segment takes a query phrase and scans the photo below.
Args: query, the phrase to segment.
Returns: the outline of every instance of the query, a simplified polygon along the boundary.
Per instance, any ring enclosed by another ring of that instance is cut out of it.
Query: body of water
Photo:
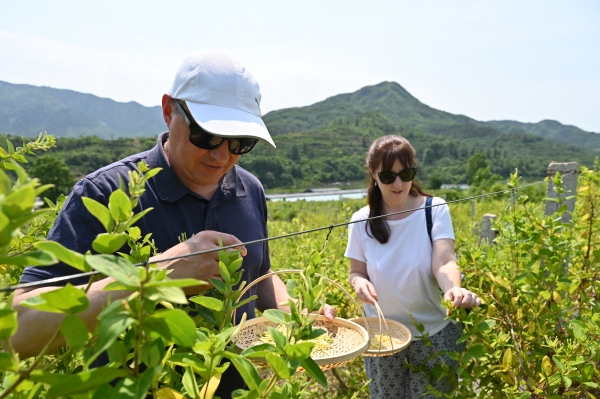
[[[287,201],[292,202],[300,200],[311,201],[336,201],[342,199],[360,199],[366,197],[367,193],[367,189],[357,189],[353,190],[341,190],[328,193],[321,192],[317,193],[301,193],[279,194],[266,194],[267,200],[274,201]]]

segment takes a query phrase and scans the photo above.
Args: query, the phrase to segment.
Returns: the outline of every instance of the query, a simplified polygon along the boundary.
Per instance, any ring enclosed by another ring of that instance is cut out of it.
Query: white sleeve
[[[359,222],[357,223],[353,223],[348,225],[348,242],[346,250],[344,256],[350,258],[355,259],[362,262],[366,262],[366,258],[364,254],[361,230],[364,231],[366,222]],[[351,221],[363,219],[365,218],[357,217],[356,212],[352,217]]]
[[[444,204],[432,208],[432,219],[433,223],[432,232],[432,240],[447,238],[449,238],[455,241],[455,237],[449,208],[447,204],[443,199],[436,197],[433,198],[432,205]]]

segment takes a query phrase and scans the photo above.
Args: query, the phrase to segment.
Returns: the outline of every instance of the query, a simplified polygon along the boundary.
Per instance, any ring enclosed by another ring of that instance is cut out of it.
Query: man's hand
[[[168,276],[173,279],[182,278],[192,278],[209,282],[208,279],[220,279],[218,251],[216,249],[220,248],[218,238],[220,237],[224,246],[236,245],[242,243],[236,237],[228,234],[207,230],[199,233],[187,240],[171,248],[165,252],[150,259],[150,262],[158,262],[158,267],[164,269],[170,269],[174,270]],[[191,256],[169,261],[159,262],[159,260],[193,253],[205,251],[215,249],[215,251],[200,255]],[[186,294],[196,294],[212,287],[204,285],[202,286],[187,287],[185,290]],[[245,247],[241,245],[235,248],[241,250],[241,255],[245,256],[247,252]]]
[[[330,305],[326,304],[325,304],[321,314],[325,316],[327,320],[331,321],[335,318],[336,314],[336,309]]]

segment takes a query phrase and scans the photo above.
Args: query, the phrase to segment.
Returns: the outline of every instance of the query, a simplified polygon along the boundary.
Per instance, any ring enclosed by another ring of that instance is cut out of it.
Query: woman
[[[417,170],[415,150],[405,138],[391,135],[379,138],[370,147],[366,162],[369,173],[368,205],[353,214],[352,221],[390,214],[386,217],[350,224],[346,257],[350,258],[350,282],[360,300],[364,303],[367,316],[376,317],[375,300],[379,304],[385,317],[401,322],[411,330],[413,340],[406,350],[391,356],[381,357],[364,357],[372,398],[420,398],[426,390],[426,385],[431,382],[438,390],[447,391],[447,383],[430,380],[424,372],[410,373],[405,360],[414,367],[423,364],[433,352],[460,350],[456,342],[462,334],[461,325],[446,319],[447,312],[441,304],[441,294],[456,307],[476,307],[481,303],[477,295],[461,287],[461,276],[455,257],[453,228],[448,206],[442,198],[433,197],[431,211],[432,223],[430,240],[424,207],[428,196],[414,180]],[[433,345],[425,346],[421,341],[415,322],[423,325]],[[455,370],[458,365],[446,356],[440,358]],[[426,365],[431,369],[434,365],[430,362]]]

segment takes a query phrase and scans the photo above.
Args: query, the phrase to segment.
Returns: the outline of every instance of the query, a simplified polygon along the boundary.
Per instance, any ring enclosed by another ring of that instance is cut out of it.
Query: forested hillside
[[[399,134],[408,138],[417,150],[417,156],[421,167],[418,178],[427,185],[432,175],[445,183],[466,183],[468,179],[466,172],[467,161],[476,153],[481,153],[490,167],[491,172],[505,178],[517,167],[522,176],[531,179],[543,178],[550,161],[577,161],[586,165],[592,165],[595,154],[576,146],[546,141],[538,136],[519,133],[503,134],[491,128],[472,124],[455,125],[446,129],[443,136],[427,133],[415,128],[398,125],[380,112],[370,111],[351,118],[337,118],[326,126],[301,132],[279,135],[274,138],[278,149],[273,149],[264,143],[260,143],[249,153],[240,157],[239,164],[258,176],[267,189],[287,188],[300,190],[309,187],[323,186],[338,182],[361,182],[365,176],[363,165],[367,149],[375,138],[389,134]],[[56,148],[48,151],[48,155],[63,160],[77,178],[124,157],[150,148],[156,144],[156,137],[133,139],[103,140],[96,137],[58,138]],[[12,136],[10,140],[16,145],[20,145],[20,138]],[[29,165],[34,166],[37,159],[32,157]]]
[[[551,121],[529,124],[510,121],[479,122],[468,117],[436,110],[420,102],[397,83],[385,82],[363,88],[354,93],[340,94],[310,106],[269,112],[264,119],[278,146],[275,150],[260,142],[253,151],[241,157],[239,164],[258,176],[267,189],[284,189],[297,190],[336,183],[360,183],[366,177],[363,165],[366,151],[375,138],[388,134],[400,134],[409,138],[416,149],[421,168],[417,177],[427,185],[434,181],[448,183],[466,183],[471,179],[466,170],[467,163],[474,154],[482,154],[478,161],[489,165],[489,173],[505,179],[518,167],[521,176],[530,179],[543,178],[549,162],[575,161],[591,166],[596,155],[600,153],[600,135]],[[17,85],[10,85],[16,96],[10,104],[21,110],[30,107],[31,117],[30,126],[53,133],[39,117],[38,105],[47,117],[68,118],[62,112],[92,113],[96,119],[113,117],[110,127],[119,127],[120,131],[145,131],[134,124],[152,120],[151,111],[160,116],[160,112],[134,103],[129,104],[135,112],[129,113],[114,101],[74,92],[27,86],[23,90],[41,90],[27,106],[23,106]],[[120,138],[116,140],[104,140],[97,137],[65,138],[58,135],[57,147],[47,153],[69,167],[73,176],[79,178],[94,170],[126,156],[151,148],[156,142],[156,134],[165,128],[160,120],[150,132],[137,138]],[[9,133],[5,116],[11,112],[8,103],[0,103],[5,115],[0,124],[0,132]],[[98,126],[92,128],[81,118],[82,128],[71,125],[69,132],[95,132]],[[49,164],[59,168],[59,164],[45,158],[43,170],[49,170]],[[21,120],[10,119],[8,125],[16,127]],[[17,145],[22,140],[13,136],[11,140]],[[51,107],[46,104],[51,98],[56,103]],[[29,166],[35,166],[36,159],[32,158]]]
[[[164,130],[164,123],[159,106],[147,107],[135,102],[122,103],[88,94],[73,91],[19,84],[13,84],[0,81],[0,132],[33,137],[44,131],[56,137],[79,137],[93,135],[107,139],[116,139],[122,137],[141,137],[155,135]]]

